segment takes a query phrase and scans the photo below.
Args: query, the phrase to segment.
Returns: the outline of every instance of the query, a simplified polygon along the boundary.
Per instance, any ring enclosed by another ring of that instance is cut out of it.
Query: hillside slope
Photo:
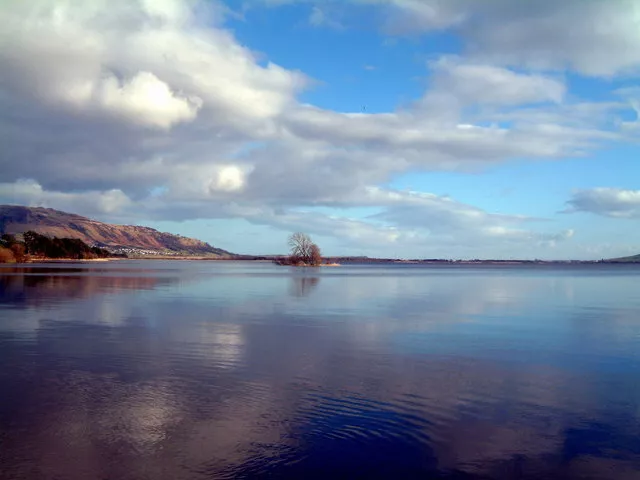
[[[170,254],[196,255],[220,257],[235,257],[232,253],[212,246],[199,240],[161,232],[149,227],[125,225],[114,225],[97,221],[78,215],[40,207],[28,207],[8,205],[0,205],[0,233],[18,234],[31,230],[46,236],[78,238],[90,245],[105,247],[115,251],[136,250]]]
[[[640,254],[632,256],[609,259],[608,258],[607,262],[622,263],[640,263]]]

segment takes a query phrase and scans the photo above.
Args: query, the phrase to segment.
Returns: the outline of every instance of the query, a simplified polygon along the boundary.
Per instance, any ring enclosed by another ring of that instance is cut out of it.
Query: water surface
[[[632,266],[388,266],[348,266],[320,269],[293,269],[255,262],[121,261],[95,264],[55,264],[0,267],[0,478],[34,479],[375,478],[413,478],[640,479],[640,269]]]

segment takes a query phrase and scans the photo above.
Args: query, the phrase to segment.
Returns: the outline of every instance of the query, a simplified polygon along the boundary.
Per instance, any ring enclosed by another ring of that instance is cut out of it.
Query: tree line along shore
[[[125,255],[111,253],[106,249],[95,246],[90,246],[80,239],[70,238],[47,237],[32,231],[28,231],[19,236],[4,233],[0,238],[0,263],[22,263],[41,260],[56,259],[90,260],[127,257]]]

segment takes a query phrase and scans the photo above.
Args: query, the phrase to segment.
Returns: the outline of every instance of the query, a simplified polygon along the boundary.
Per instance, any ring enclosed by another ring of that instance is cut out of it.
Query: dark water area
[[[107,263],[4,266],[0,270],[0,477],[4,479],[415,478],[462,479],[640,479],[640,268],[622,265],[556,266],[348,266],[318,269],[293,269],[264,263],[163,261],[119,261]]]

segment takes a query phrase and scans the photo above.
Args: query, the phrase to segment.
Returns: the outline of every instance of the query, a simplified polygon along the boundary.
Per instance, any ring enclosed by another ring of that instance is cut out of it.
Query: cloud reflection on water
[[[63,478],[200,478],[268,474],[291,478],[312,472],[329,477],[352,468],[379,475],[387,471],[408,476],[438,469],[442,475],[537,478],[579,478],[614,468],[637,474],[640,470],[640,442],[637,438],[639,391],[633,387],[635,371],[604,371],[587,353],[637,364],[640,327],[626,278],[606,277],[607,284],[620,287],[607,302],[619,303],[607,316],[585,304],[585,294],[592,295],[601,279],[564,276],[551,283],[546,276],[507,274],[448,275],[437,272],[422,275],[352,276],[323,274],[301,288],[305,278],[274,274],[224,300],[213,286],[222,284],[221,278],[196,280],[191,295],[176,282],[149,284],[117,280],[118,290],[129,294],[98,293],[113,280],[90,280],[70,302],[56,302],[51,290],[79,292],[74,276],[36,283],[12,280],[12,296],[3,297],[3,305],[28,305],[27,311],[6,309],[10,321],[0,321],[0,357],[5,365],[0,382],[10,393],[0,407],[0,461],[10,466],[9,475],[23,476],[33,469]],[[566,348],[554,357],[540,356],[535,331],[548,343]],[[18,315],[33,319],[30,337],[15,328]],[[241,288],[244,276],[226,278],[226,288]],[[509,357],[497,356],[488,350],[498,346],[510,349]],[[620,327],[626,336],[602,334]],[[615,464],[605,451],[615,447]],[[571,341],[579,331],[580,342]]]

